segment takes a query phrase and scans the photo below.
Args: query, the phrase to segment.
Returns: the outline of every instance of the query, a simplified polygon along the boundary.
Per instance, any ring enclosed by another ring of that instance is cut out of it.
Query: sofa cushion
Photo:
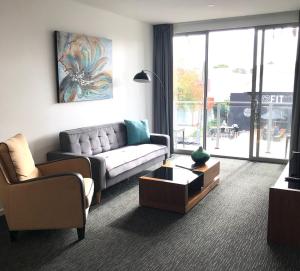
[[[124,120],[126,126],[127,134],[127,144],[130,145],[134,145],[141,144],[150,143],[150,134],[147,120],[133,121],[135,120]]]
[[[13,137],[8,139],[5,143],[7,145],[12,164],[13,164],[18,180],[22,181],[25,180],[38,177],[40,176],[40,173],[37,167],[36,167],[31,153],[26,139],[22,134],[18,134]]]
[[[71,152],[77,154],[90,156],[103,152],[115,149],[126,145],[127,141],[126,128],[124,123],[115,123],[111,124],[107,124],[98,126],[87,127],[64,131],[59,134],[60,140],[61,150],[65,152]]]
[[[96,155],[96,157],[102,157],[105,159],[107,172],[110,178],[116,177],[118,175],[124,172],[132,169],[155,158],[163,155],[167,153],[167,147],[163,145],[151,144],[142,144],[140,145],[128,146]]]

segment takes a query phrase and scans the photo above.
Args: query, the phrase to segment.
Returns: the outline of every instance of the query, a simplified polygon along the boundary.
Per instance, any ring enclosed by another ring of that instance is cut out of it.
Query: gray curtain
[[[300,151],[300,10],[299,13],[299,23],[298,40],[297,57],[296,61],[295,78],[294,86],[293,105],[292,121],[291,140],[290,149],[292,154],[292,151]]]
[[[161,79],[162,85],[157,78],[153,77],[153,92],[154,130],[155,133],[159,133],[168,134],[170,137],[170,150],[172,154],[174,150],[173,137],[173,25],[167,24],[161,25],[154,25],[153,28],[153,70],[156,75]]]

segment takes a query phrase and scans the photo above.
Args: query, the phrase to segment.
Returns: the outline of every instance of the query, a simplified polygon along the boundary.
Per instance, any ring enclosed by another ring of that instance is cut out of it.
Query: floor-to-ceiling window
[[[199,145],[203,145],[211,154],[225,156],[258,159],[285,159],[289,148],[292,98],[298,29],[295,25],[270,28],[253,28],[206,32],[202,34],[182,35],[174,37],[174,135],[175,149],[191,151]]]
[[[188,35],[178,36],[174,38],[174,110],[174,137],[175,149],[182,149],[190,145],[203,145],[204,107],[204,97],[205,75],[204,71],[205,63],[205,53],[206,35]]]

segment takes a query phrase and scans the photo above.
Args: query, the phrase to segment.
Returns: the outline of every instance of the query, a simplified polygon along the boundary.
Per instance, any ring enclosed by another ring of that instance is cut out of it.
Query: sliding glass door
[[[286,159],[289,151],[292,99],[297,42],[298,27],[290,26],[269,28],[254,28],[206,32],[201,34],[174,36],[174,141],[175,149],[188,152],[194,150],[200,145],[204,146],[212,155],[231,157],[249,158],[253,160],[269,160]]]
[[[281,28],[259,29],[257,33],[258,39],[256,65],[258,67],[257,72],[256,84],[254,96],[257,105],[255,122],[254,127],[254,139],[253,154],[252,158],[283,159],[288,158],[291,124],[295,65],[298,35],[298,31],[296,27],[287,27]]]
[[[235,157],[243,157],[248,158],[249,154],[251,106],[249,96],[247,93],[251,92],[252,86],[253,51],[254,39],[254,29],[245,29],[241,30],[237,30],[217,31],[209,33],[208,66],[208,89],[207,94],[209,105],[207,108],[207,121],[206,148],[211,154]]]
[[[174,145],[175,149],[193,149],[198,145],[203,145],[204,110],[204,106],[205,66],[205,53],[206,35],[186,35],[182,36],[174,37],[174,122]]]

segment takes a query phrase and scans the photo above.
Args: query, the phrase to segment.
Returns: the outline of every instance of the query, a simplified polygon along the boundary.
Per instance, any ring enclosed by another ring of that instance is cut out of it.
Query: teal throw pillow
[[[150,143],[150,134],[147,120],[133,121],[135,120],[124,120],[126,126],[127,132],[127,141],[128,145],[134,145],[141,144]]]

